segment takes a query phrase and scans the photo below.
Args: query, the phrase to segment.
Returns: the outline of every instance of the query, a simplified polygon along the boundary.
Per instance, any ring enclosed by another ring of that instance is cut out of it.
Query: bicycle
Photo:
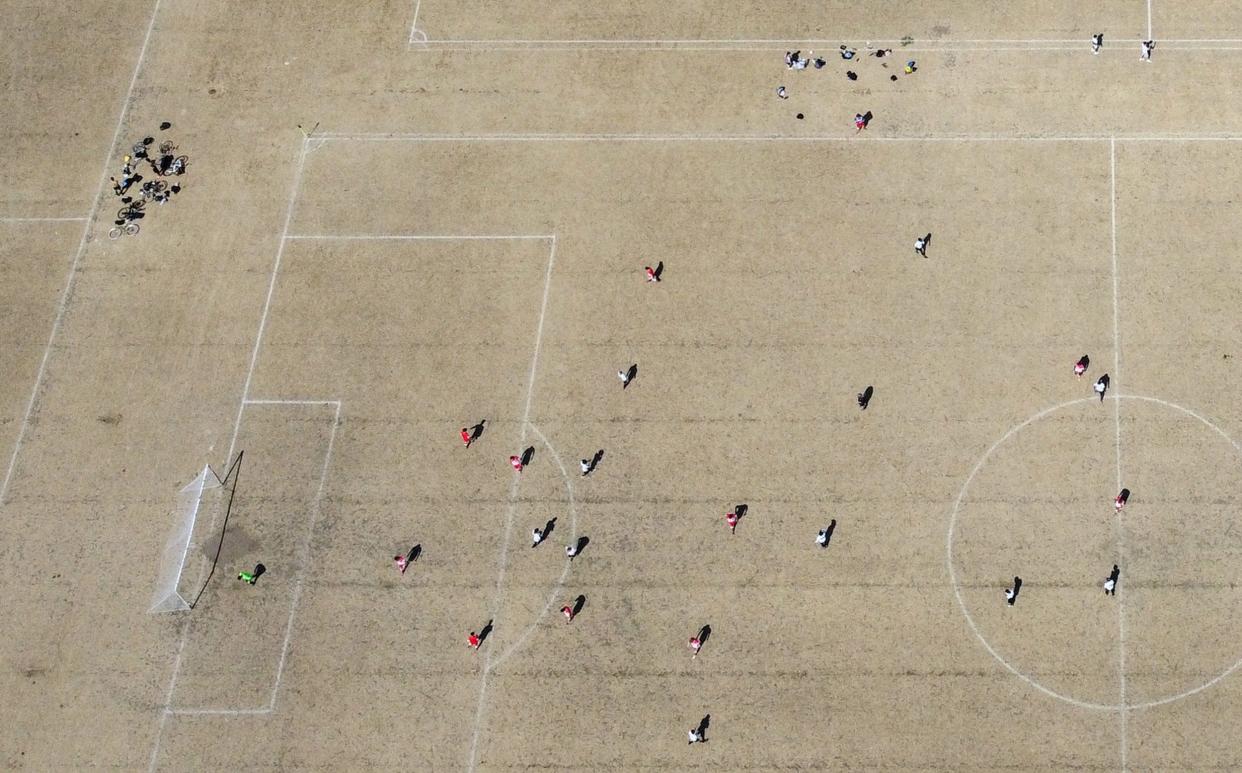
[[[140,229],[138,224],[133,222],[117,221],[108,233],[108,238],[114,240],[123,235],[136,235]]]
[[[142,184],[141,189],[141,193],[144,201],[153,199],[157,201],[167,200],[167,194],[168,184],[161,180],[151,180]]]
[[[137,200],[119,209],[117,215],[114,226],[109,232],[109,239],[115,239],[123,235],[136,235],[139,230],[139,226],[135,221],[144,217],[144,200]]]

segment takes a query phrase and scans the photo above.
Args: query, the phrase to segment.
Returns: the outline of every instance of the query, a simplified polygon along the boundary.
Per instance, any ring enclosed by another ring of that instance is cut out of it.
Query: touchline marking
[[[530,416],[549,296],[552,273],[555,261],[556,241],[554,237],[550,245],[548,262],[545,271],[545,279],[528,379],[528,385],[522,418],[519,445],[524,444],[530,427]],[[517,507],[517,494],[521,473],[515,473],[511,485],[497,572],[496,587],[490,610],[492,620],[498,619],[503,606],[503,586],[507,570],[509,546],[515,512]],[[486,692],[492,664],[490,647],[484,659],[469,756],[468,771],[474,772],[477,762],[478,745],[486,702]]]
[[[1152,31],[1153,27],[1152,22],[1152,0],[1147,0],[1146,6],[1147,8],[1147,40],[1152,40],[1154,39]]]
[[[335,405],[339,408],[342,403],[338,400],[299,400],[277,399],[249,399],[245,401],[245,405]]]
[[[403,234],[369,234],[347,235],[321,234],[310,234],[308,235],[290,235],[284,238],[291,240],[375,240],[379,241],[388,240],[425,240],[432,241],[436,240],[453,241],[484,240],[553,240],[555,235],[425,235]]]
[[[521,133],[469,134],[418,133],[389,132],[385,133],[330,133],[317,138],[321,142],[345,141],[350,142],[723,142],[777,142],[800,143],[835,142],[848,143],[993,142],[1060,142],[1071,143],[1112,142],[1242,142],[1242,135],[1224,134],[1177,135],[1087,135],[1067,136],[1045,135],[987,135],[861,136],[842,134],[820,135],[800,135],[754,134],[749,135],[661,134],[618,134],[608,133],[586,134]]]
[[[1119,279],[1117,247],[1116,145],[1115,139],[1110,139],[1110,200],[1111,222],[1111,254],[1113,297],[1114,355],[1113,379],[1120,379]],[[1118,615],[1118,650],[1120,747],[1121,767],[1122,773],[1128,771],[1128,705],[1126,663],[1125,586],[1116,591]],[[1123,486],[1120,411],[1121,400],[1114,400],[1116,479],[1116,490],[1120,491]],[[1119,566],[1125,563],[1124,523],[1121,516],[1121,510],[1117,509],[1114,516],[1117,539],[1117,562]]]
[[[410,34],[407,42],[407,46],[411,46],[415,44],[415,36],[417,32],[417,22],[421,7],[421,0],[416,0],[415,7],[410,29]]]
[[[974,479],[996,450],[1022,429],[1056,412],[1072,406],[1098,400],[1095,396],[1076,399],[1047,408],[1011,428],[982,455],[967,477],[953,505],[946,540],[946,562],[955,599],[972,633],[989,654],[1008,671],[1031,687],[1048,696],[1085,710],[1126,712],[1153,708],[1188,698],[1214,686],[1242,667],[1242,656],[1211,679],[1202,684],[1176,694],[1140,703],[1104,704],[1080,700],[1049,689],[1017,669],[992,647],[979,629],[963,599],[954,563],[953,548],[958,516],[963,500]],[[1117,393],[1105,399],[1115,400],[1139,400],[1163,406],[1195,419],[1216,433],[1242,456],[1242,445],[1215,423],[1193,410],[1159,398]]]
[[[0,217],[0,222],[23,223],[56,222],[89,222],[89,218],[85,217]]]
[[[31,418],[37,406],[39,394],[44,382],[48,362],[76,284],[78,270],[87,243],[91,224],[99,210],[108,177],[108,171],[129,110],[135,86],[143,67],[162,0],[155,0],[135,66],[126,92],[110,144],[105,155],[100,180],[89,214],[82,220],[84,224],[82,236],[73,258],[36,376],[3,481],[0,485],[0,507],[2,507],[15,469],[16,462],[29,428]]]

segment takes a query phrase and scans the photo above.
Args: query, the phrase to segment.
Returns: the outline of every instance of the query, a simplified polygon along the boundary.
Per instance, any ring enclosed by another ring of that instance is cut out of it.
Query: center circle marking
[[[1033,415],[1010,429],[985,452],[970,472],[956,497],[950,517],[946,541],[947,564],[954,595],[958,606],[972,632],[986,650],[1009,672],[1042,693],[1080,708],[1105,711],[1121,711],[1151,708],[1190,697],[1215,685],[1242,666],[1242,657],[1213,678],[1194,688],[1158,699],[1139,703],[1107,704],[1083,701],[1048,688],[1010,664],[988,641],[979,629],[963,598],[954,563],[954,542],[960,509],[974,479],[996,450],[1024,428],[1061,410],[1084,403],[1097,401],[1097,397],[1086,397],[1053,406]],[[1136,400],[1161,405],[1195,419],[1227,441],[1241,455],[1242,446],[1220,427],[1195,411],[1165,400],[1146,396],[1117,394],[1106,399],[1115,400]]]

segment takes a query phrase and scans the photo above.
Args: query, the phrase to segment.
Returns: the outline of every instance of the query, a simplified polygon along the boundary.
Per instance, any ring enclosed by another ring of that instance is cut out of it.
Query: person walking
[[[700,729],[696,727],[688,731],[689,744],[701,743],[705,740],[703,733]]]
[[[926,247],[927,243],[925,237],[920,237],[916,239],[914,247],[916,253],[926,258]]]
[[[1009,606],[1014,606],[1017,597],[1021,587],[1022,581],[1020,577],[1016,576],[1013,579],[1013,587],[1005,589],[1005,595],[1006,601]]]
[[[394,556],[394,563],[401,576],[405,573],[409,563],[407,557],[404,555]]]
[[[1089,365],[1089,356],[1084,354],[1074,365],[1074,373],[1080,379]]]
[[[471,649],[478,650],[481,644],[481,640],[475,631],[470,631],[467,638],[468,645]]]
[[[725,517],[726,523],[730,530],[731,534],[735,534],[736,527],[738,523],[739,518],[736,512],[728,512]]]
[[[538,546],[544,539],[544,531],[538,528],[534,528],[532,531],[532,543],[531,547],[534,548]]]
[[[1120,511],[1127,504],[1130,494],[1130,490],[1127,488],[1122,488],[1118,495],[1114,499],[1115,511]]]
[[[467,449],[471,445],[472,439],[471,433],[468,428],[463,427],[460,431],[460,435],[464,445]]]
[[[1153,40],[1141,41],[1141,50],[1140,59],[1141,61],[1150,62],[1152,53],[1155,45]]]
[[[565,616],[567,623],[571,623],[575,616],[575,613],[572,607],[568,605],[566,605],[561,608],[561,613]]]
[[[258,579],[254,573],[242,570],[238,574],[238,580],[254,585]]]
[[[856,128],[856,134],[859,133],[866,128],[866,117],[862,114],[856,114],[854,118],[854,124]]]
[[[514,469],[516,471],[520,473],[523,469],[523,465],[520,457],[512,454],[509,458],[509,462]]]
[[[782,85],[777,87],[776,93],[778,97],[783,100],[788,98],[787,92],[785,86]]]
[[[1091,45],[1093,55],[1098,55],[1101,49],[1104,37],[1102,33],[1097,33],[1092,36]]]
[[[692,653],[692,659],[696,658],[702,646],[702,640],[697,636],[692,636],[689,640],[688,645]]]
[[[817,535],[816,541],[820,548],[826,548],[829,541],[829,533],[827,528],[820,530]]]
[[[1100,401],[1102,402],[1109,387],[1110,383],[1110,377],[1106,372],[1094,384],[1094,390],[1100,397]]]
[[[565,553],[568,559],[573,560],[577,554],[578,550],[576,545],[571,544],[566,546]]]
[[[591,460],[583,458],[585,459],[580,459],[580,468],[582,476],[588,475],[591,471],[592,465]]]
[[[649,266],[645,266],[644,269],[646,276],[646,282],[658,282],[660,281],[655,271],[655,269]]]
[[[1104,591],[1107,595],[1115,595],[1117,582],[1119,578],[1120,571],[1118,565],[1114,564],[1111,572],[1109,576],[1105,581],[1103,585]]]

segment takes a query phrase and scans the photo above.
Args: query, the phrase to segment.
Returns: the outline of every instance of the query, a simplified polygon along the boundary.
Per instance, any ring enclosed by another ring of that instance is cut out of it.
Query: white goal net
[[[149,611],[153,613],[187,610],[191,607],[179,589],[193,531],[202,500],[204,490],[220,486],[215,474],[205,465],[203,470],[179,492],[173,514],[173,528],[160,559],[156,586]]]

